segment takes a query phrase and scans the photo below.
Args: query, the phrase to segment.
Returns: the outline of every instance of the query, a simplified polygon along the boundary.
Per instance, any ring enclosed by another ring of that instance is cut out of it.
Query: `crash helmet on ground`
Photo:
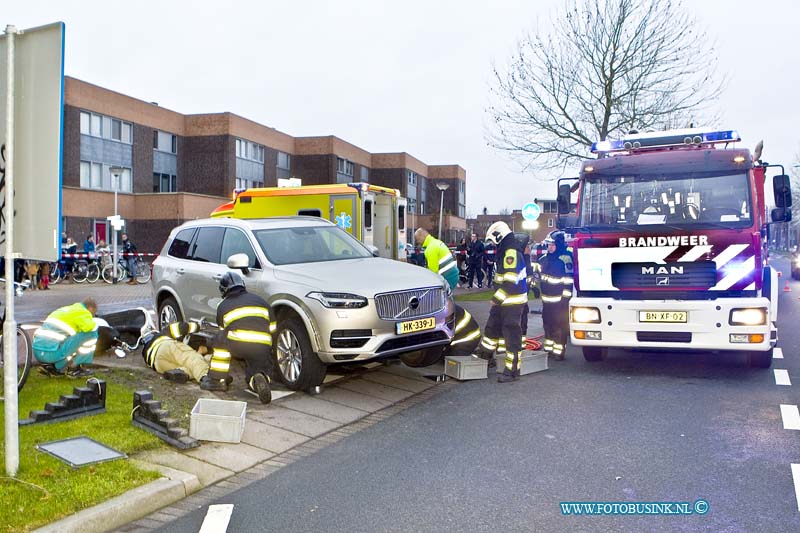
[[[502,221],[492,223],[487,231],[485,241],[497,245],[509,234],[511,233],[511,229],[509,228],[508,224]]]
[[[238,288],[245,289],[245,284],[243,278],[237,272],[226,272],[220,280],[219,287],[220,293],[224,299],[232,289]]]

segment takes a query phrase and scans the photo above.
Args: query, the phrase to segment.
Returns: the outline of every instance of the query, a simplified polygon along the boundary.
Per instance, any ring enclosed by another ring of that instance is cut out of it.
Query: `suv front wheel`
[[[298,318],[294,317],[279,322],[273,340],[273,347],[278,374],[286,386],[292,390],[309,390],[323,383],[326,372],[326,367],[314,353],[303,322]]]

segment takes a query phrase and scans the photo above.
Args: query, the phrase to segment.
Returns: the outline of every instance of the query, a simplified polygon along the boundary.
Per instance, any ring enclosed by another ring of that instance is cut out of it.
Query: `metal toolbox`
[[[449,356],[445,358],[445,374],[450,377],[460,380],[488,379],[488,361],[471,356]]]
[[[533,352],[527,351],[522,352],[520,367],[520,375],[525,375],[549,369],[548,368],[548,360],[547,353],[543,351],[535,351]],[[505,354],[501,355],[496,355],[497,373],[502,373],[505,367]]]

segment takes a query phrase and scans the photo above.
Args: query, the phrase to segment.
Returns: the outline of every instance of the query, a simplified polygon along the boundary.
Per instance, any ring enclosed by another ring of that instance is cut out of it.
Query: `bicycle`
[[[140,284],[144,284],[149,282],[151,278],[151,273],[150,266],[139,257],[135,257],[135,280]],[[132,276],[128,269],[127,262],[121,257],[117,266],[117,282],[125,282]],[[109,284],[113,283],[114,272],[113,264],[108,264],[102,268],[101,274],[103,281]]]
[[[51,263],[50,276],[50,284],[56,284],[69,277],[76,283],[83,283],[87,281],[90,283],[95,283],[101,278],[101,271],[96,262],[90,262],[85,259],[76,259],[73,264],[69,267],[62,261]]]
[[[33,362],[33,355],[32,340],[24,329],[18,324],[16,329],[17,335],[17,390],[20,391],[25,384],[29,375]],[[0,317],[0,378],[0,396],[0,400],[4,399],[5,395],[5,383],[4,376],[6,362],[4,352],[2,330],[5,320],[5,308],[3,308],[2,317]],[[20,283],[14,283],[16,296],[20,298],[29,285],[26,282]],[[5,279],[0,278],[0,282],[5,283]]]

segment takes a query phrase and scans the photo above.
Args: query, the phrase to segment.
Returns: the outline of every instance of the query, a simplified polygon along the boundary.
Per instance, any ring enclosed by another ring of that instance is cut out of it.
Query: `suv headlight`
[[[600,312],[598,308],[592,307],[570,307],[571,320],[572,322],[581,323],[600,323],[601,321]]]
[[[328,308],[347,309],[363,308],[367,306],[367,299],[358,295],[347,293],[317,292],[312,292],[305,295],[309,298],[317,300],[324,306]]]
[[[750,308],[748,309],[733,309],[731,310],[729,319],[730,325],[742,325],[747,326],[764,325],[766,324],[767,312],[766,308]]]

